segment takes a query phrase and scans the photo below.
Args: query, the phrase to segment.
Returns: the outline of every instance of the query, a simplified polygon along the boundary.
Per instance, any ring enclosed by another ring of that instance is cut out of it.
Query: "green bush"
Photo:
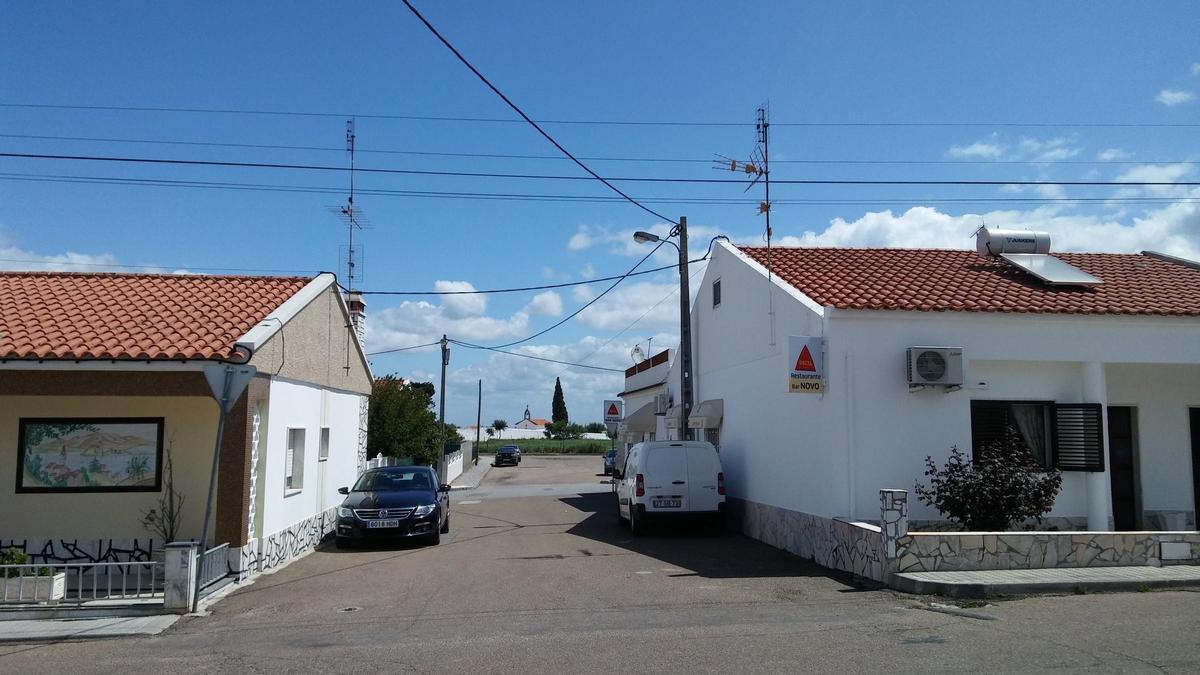
[[[1012,525],[1032,518],[1040,523],[1043,516],[1050,510],[1061,487],[1062,477],[1058,470],[1047,471],[1036,462],[1023,440],[1017,434],[1011,434],[1004,439],[977,449],[974,462],[969,461],[957,447],[952,448],[951,456],[944,468],[939,469],[931,457],[927,457],[925,475],[929,477],[929,487],[918,481],[914,490],[921,501],[935,508],[952,521],[969,531],[1007,531]]]
[[[501,446],[508,445],[517,445],[524,454],[603,454],[610,448],[611,444],[609,440],[595,440],[587,439],[565,440],[535,439],[494,439],[480,442],[480,453],[492,453]]]
[[[10,548],[0,552],[0,565],[26,565],[30,564],[30,557],[24,552],[15,548]],[[4,570],[4,576],[9,578],[21,576],[51,576],[54,572],[53,568],[49,567],[41,567],[33,570],[25,569],[22,575],[22,570],[14,569],[8,569]]]

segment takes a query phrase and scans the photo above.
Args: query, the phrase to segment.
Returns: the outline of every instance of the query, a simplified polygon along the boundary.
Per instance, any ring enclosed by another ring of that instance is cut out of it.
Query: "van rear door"
[[[713,446],[707,443],[689,443],[687,447],[688,468],[689,472],[688,487],[690,510],[698,512],[717,511],[723,498],[717,492],[718,475],[722,470],[717,452]]]
[[[688,455],[684,443],[654,444],[647,447],[642,471],[644,475],[646,493],[644,503],[648,512],[675,512],[689,510],[688,465]]]

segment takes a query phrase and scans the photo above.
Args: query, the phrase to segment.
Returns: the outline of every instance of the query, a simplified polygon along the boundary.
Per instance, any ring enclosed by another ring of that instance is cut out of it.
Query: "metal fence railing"
[[[229,572],[228,565],[229,544],[225,543],[208,550],[201,555],[199,568],[198,572],[200,576],[200,589],[203,590],[227,577]]]
[[[29,603],[81,603],[103,600],[161,599],[163,595],[163,563],[156,561],[133,561],[127,562],[26,564],[0,565],[0,604]]]

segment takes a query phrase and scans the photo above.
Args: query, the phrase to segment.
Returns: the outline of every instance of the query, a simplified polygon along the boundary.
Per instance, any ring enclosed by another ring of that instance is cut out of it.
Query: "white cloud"
[[[582,312],[575,320],[580,324],[600,330],[622,330],[636,321],[638,330],[659,328],[674,329],[679,323],[678,283],[676,275],[665,273],[655,277],[655,281],[643,281],[625,282]],[[692,265],[690,290],[693,298],[698,294],[698,281],[702,279],[706,264]]]
[[[508,318],[498,318],[482,315],[465,315],[460,312],[447,309],[447,304],[454,304],[445,297],[441,306],[425,301],[406,301],[395,307],[389,307],[369,313],[366,324],[366,351],[370,352],[433,342],[445,334],[455,338],[470,341],[492,341],[523,336],[529,329],[529,311],[522,309]]]
[[[583,279],[590,279],[596,276],[596,272],[594,267],[589,261],[580,271],[580,277]]]
[[[1037,162],[1043,162],[1047,163],[1061,161],[1074,157],[1080,153],[1080,148],[1073,146],[1073,139],[1059,137],[1043,140],[1025,137],[1021,139],[1017,147],[1017,158]]]
[[[993,140],[991,141],[979,141],[963,146],[953,146],[945,152],[948,157],[959,159],[1000,159],[1004,154],[1007,147]]]
[[[975,214],[950,215],[931,207],[915,207],[899,214],[888,211],[866,213],[854,221],[836,218],[822,231],[808,231],[800,236],[780,237],[780,246],[854,246],[928,248],[973,248],[972,234],[984,221],[990,227],[1049,231],[1052,236],[1052,251],[1133,252],[1149,249],[1193,259],[1200,259],[1200,203],[1176,202],[1159,208],[1146,209],[1137,214],[1098,215],[1092,214],[1064,213],[1060,207],[1041,207],[1030,210],[1004,210]],[[1123,175],[1126,180],[1158,180],[1180,175],[1177,169],[1165,170],[1161,167],[1139,167]],[[1189,195],[1200,199],[1200,189],[1189,191]]]
[[[1176,89],[1163,89],[1158,94],[1155,100],[1160,103],[1168,107],[1172,107],[1190,102],[1196,98],[1195,94],[1189,91]]]
[[[1080,153],[1081,149],[1075,145],[1075,139],[1067,137],[1057,137],[1046,139],[1022,137],[1012,147],[997,134],[993,134],[988,138],[966,145],[953,145],[945,152],[946,156],[954,159],[975,160],[1021,160],[1042,163],[1049,163],[1061,161],[1074,157]]]
[[[1096,158],[1098,161],[1113,162],[1129,159],[1133,157],[1133,153],[1120,148],[1108,148],[1097,153]]]
[[[476,294],[442,296],[441,306],[444,314],[449,318],[456,319],[481,315],[486,312],[487,304],[487,296]],[[475,291],[476,289],[471,282],[439,280],[434,283],[434,290],[441,292],[454,292]]]
[[[579,251],[590,247],[596,243],[595,239],[591,234],[587,226],[581,226],[577,232],[569,239],[567,246],[568,250],[573,251]]]
[[[0,270],[11,271],[68,271],[91,272],[122,272],[131,270],[121,265],[116,256],[110,253],[90,254],[68,251],[64,253],[44,254],[24,249],[0,232]],[[161,268],[136,270],[138,271],[168,273],[169,269]]]
[[[656,245],[652,243],[639,243],[633,240],[634,233],[639,230],[649,232],[663,238],[668,236],[674,225],[667,223],[660,223],[648,227],[636,228],[613,229],[601,227],[582,226],[568,244],[568,249],[574,251],[583,249],[572,245],[578,239],[587,242],[587,247],[607,244],[608,252],[629,257],[644,257]],[[708,225],[689,224],[689,256],[693,258],[702,255],[712,237],[723,233],[720,229]],[[651,259],[661,265],[678,261],[678,254],[672,244],[663,244]]]
[[[551,291],[546,291],[535,296],[526,307],[525,309],[529,314],[547,316],[558,316],[562,314],[563,310],[563,305],[562,300],[558,293]]]

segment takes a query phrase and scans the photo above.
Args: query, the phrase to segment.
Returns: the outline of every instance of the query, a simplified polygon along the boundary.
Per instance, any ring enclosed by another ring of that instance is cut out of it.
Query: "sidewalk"
[[[490,454],[480,454],[477,465],[468,466],[464,472],[451,483],[453,490],[466,490],[476,488],[484,479],[492,467],[492,463],[494,456]]]
[[[1064,593],[1099,591],[1135,591],[1157,588],[1200,586],[1200,566],[1183,565],[1160,567],[1139,566],[1131,567],[1105,567],[1020,570],[915,572],[892,574],[890,586],[905,592],[917,594],[933,594],[964,598],[985,598],[989,596]]]
[[[147,635],[157,635],[176,622],[181,615],[171,614],[135,617],[111,617],[64,620],[20,620],[0,622],[0,642],[55,642],[69,640],[93,639]]]

